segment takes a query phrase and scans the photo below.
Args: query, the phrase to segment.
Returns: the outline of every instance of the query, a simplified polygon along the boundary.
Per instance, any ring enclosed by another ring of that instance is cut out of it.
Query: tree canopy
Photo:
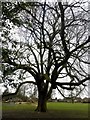
[[[90,48],[90,37],[88,34],[88,25],[90,21],[88,19],[88,14],[87,3],[79,1],[80,2],[73,2],[69,3],[69,2],[64,3],[60,2],[55,2],[51,3],[47,2],[17,2],[13,3],[9,2],[2,2],[2,24],[3,28],[2,39],[2,58],[3,78],[3,82],[7,82],[13,85],[17,88],[16,93],[22,84],[27,83],[32,83],[37,85],[38,91],[38,106],[36,110],[41,111],[46,111],[46,102],[49,98],[53,89],[55,89],[59,87],[63,89],[72,90],[76,88],[74,87],[81,86],[86,86],[85,82],[90,79],[88,72],[88,64],[90,64],[90,61],[88,61],[88,52]],[[33,77],[35,81],[23,81],[27,75],[27,73]],[[22,81],[17,84],[14,83],[16,77]],[[14,79],[10,79],[11,77],[14,76]]]

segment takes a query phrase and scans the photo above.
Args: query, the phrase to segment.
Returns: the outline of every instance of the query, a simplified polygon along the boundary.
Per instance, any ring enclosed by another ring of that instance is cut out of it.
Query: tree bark
[[[42,112],[46,112],[47,110],[47,100],[45,95],[44,94],[40,94],[38,100],[38,105],[35,111]]]
[[[43,84],[39,86],[38,93],[38,105],[35,111],[44,112],[48,111],[47,110],[47,92],[48,84],[43,83]]]

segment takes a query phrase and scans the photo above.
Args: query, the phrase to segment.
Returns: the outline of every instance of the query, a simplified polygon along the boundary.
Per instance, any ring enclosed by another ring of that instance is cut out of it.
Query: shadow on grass
[[[3,112],[2,116],[2,120],[21,120],[19,119],[26,120],[90,120],[85,114],[81,116],[81,114],[79,113],[71,113],[65,112],[67,113],[60,111],[62,112],[58,111],[49,111],[45,113],[36,112],[30,111],[7,111]]]

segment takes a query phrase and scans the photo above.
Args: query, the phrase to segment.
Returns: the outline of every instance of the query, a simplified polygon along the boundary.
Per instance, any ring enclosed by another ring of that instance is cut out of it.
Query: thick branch
[[[58,87],[57,88],[57,89],[61,95],[65,98],[66,98],[63,93],[62,93]]]
[[[56,86],[57,85],[61,87],[64,85],[73,86],[78,86],[82,84],[88,80],[90,80],[90,77],[86,77],[86,78],[78,82],[74,83],[67,82],[63,82],[59,83],[61,82],[56,82]]]
[[[63,6],[61,2],[58,3],[61,13],[61,33],[60,34],[63,46],[65,53],[66,55],[68,52],[67,46],[65,40],[65,35],[64,37],[65,31],[64,32],[65,28],[65,25],[64,16],[65,18],[64,14],[64,10]]]
[[[50,97],[51,99],[52,88],[51,86],[47,94],[47,101]]]
[[[2,97],[3,99],[3,97],[12,96],[17,94],[19,90],[22,85],[28,83],[32,83],[36,85],[37,84],[33,81],[27,81],[23,82],[19,84],[17,89],[16,89],[15,93],[13,93],[3,94]]]
[[[12,59],[9,58],[8,51],[3,49],[2,50],[2,57],[4,60],[4,62],[14,66],[16,70],[17,69],[22,69],[27,71],[33,76],[35,76],[37,73],[37,71],[33,68],[26,64],[18,64],[15,62],[10,60]]]
[[[37,59],[36,55],[33,50],[32,48],[33,46],[26,45],[30,48],[30,49],[33,55],[37,65],[38,72],[40,73],[39,64],[38,60]]]

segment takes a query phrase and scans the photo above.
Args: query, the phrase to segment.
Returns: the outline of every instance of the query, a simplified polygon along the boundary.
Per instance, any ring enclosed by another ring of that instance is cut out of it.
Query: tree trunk
[[[47,85],[43,84],[42,85],[38,91],[38,105],[36,109],[36,111],[42,112],[46,112],[47,110]]]
[[[42,112],[46,112],[47,110],[47,92],[48,86],[48,82],[46,83],[42,82],[41,85],[38,86],[38,105],[35,111]]]
[[[39,95],[38,101],[38,105],[35,111],[42,112],[46,112],[47,110],[47,101],[46,96],[43,95],[45,94],[40,94],[42,95]]]

